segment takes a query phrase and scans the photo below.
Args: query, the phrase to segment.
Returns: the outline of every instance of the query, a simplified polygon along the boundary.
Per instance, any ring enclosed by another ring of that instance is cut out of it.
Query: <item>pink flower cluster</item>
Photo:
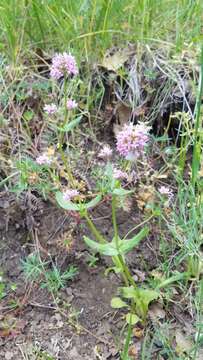
[[[65,52],[61,54],[57,54],[53,57],[52,62],[51,69],[50,73],[51,77],[57,80],[61,78],[63,76],[69,76],[73,75],[73,76],[78,74],[78,70],[75,58],[72,55]]]
[[[52,103],[53,104],[47,104],[44,106],[44,110],[47,114],[51,115],[57,112],[57,107],[56,105]]]
[[[162,186],[157,190],[161,193],[160,194],[168,198],[170,202],[170,200],[171,200],[173,196],[173,192],[172,191],[169,187],[163,186]]]
[[[75,189],[68,189],[63,193],[63,197],[65,201],[69,201],[73,198],[79,195],[79,192]]]
[[[102,158],[103,160],[107,160],[111,158],[112,154],[112,150],[109,145],[104,145],[102,149],[100,151],[98,155],[98,157]]]
[[[76,101],[71,99],[68,99],[66,105],[68,110],[72,110],[76,108],[77,108],[78,105]]]
[[[50,165],[53,161],[53,157],[48,155],[47,153],[43,153],[43,154],[38,156],[36,159],[37,164],[42,165]]]
[[[113,177],[116,179],[120,180],[124,180],[128,178],[128,174],[125,172],[119,169],[115,168],[114,167],[113,173]]]
[[[139,156],[144,154],[145,147],[149,140],[149,133],[150,127],[145,125],[144,123],[138,123],[137,125],[133,125],[132,123],[128,124],[125,124],[123,128],[117,135],[117,149],[120,155],[124,156],[127,160],[136,160]]]

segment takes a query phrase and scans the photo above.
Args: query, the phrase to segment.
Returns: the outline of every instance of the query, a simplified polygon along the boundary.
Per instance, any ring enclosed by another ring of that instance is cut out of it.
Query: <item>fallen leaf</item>
[[[153,303],[150,308],[149,312],[148,312],[151,319],[151,320],[155,322],[156,321],[160,319],[164,319],[166,315],[165,311],[164,310],[161,305],[162,304],[157,303]]]
[[[143,329],[139,327],[134,327],[136,328],[133,328],[132,332],[133,336],[135,336],[137,338],[142,338],[144,334],[144,329]]]
[[[105,68],[110,71],[114,71],[115,72],[124,65],[124,63],[128,60],[129,56],[132,52],[127,49],[120,49],[117,51],[112,55],[106,54],[101,64],[101,66]]]
[[[130,108],[129,106],[125,104],[120,102],[120,103],[117,104],[115,112],[118,117],[119,123],[122,126],[127,123],[128,123],[132,112],[131,106]]]
[[[139,354],[141,347],[141,342],[139,342],[141,341],[137,342],[129,347],[128,354],[131,358],[132,357],[133,360],[135,360],[139,359]]]
[[[137,204],[140,210],[145,210],[146,206],[152,204],[155,200],[155,188],[152,186],[142,186],[142,188],[141,188],[136,196],[136,198]]]
[[[194,345],[192,341],[188,338],[186,334],[185,334],[179,329],[177,329],[175,333],[176,345],[176,351],[178,355],[181,355],[185,353],[189,353],[192,348]]]

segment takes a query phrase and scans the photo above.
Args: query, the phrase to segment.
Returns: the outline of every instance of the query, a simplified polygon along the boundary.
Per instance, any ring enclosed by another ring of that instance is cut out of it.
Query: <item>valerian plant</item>
[[[105,145],[98,155],[107,163],[103,172],[103,177],[100,181],[99,193],[90,202],[84,202],[77,189],[69,189],[64,192],[56,192],[56,199],[59,205],[65,210],[78,212],[81,218],[85,219],[88,226],[95,239],[92,239],[86,236],[83,237],[84,241],[94,252],[102,255],[111,257],[114,265],[112,269],[117,273],[121,274],[125,286],[120,288],[120,297],[116,297],[112,299],[111,304],[113,308],[128,308],[129,310],[126,316],[126,320],[130,326],[139,321],[145,321],[150,302],[158,298],[159,293],[153,290],[142,287],[138,287],[131,273],[126,260],[126,254],[136,247],[149,233],[149,229],[146,225],[133,237],[128,239],[120,237],[117,221],[117,205],[127,196],[129,196],[135,191],[126,189],[122,185],[122,180],[127,176],[127,172],[114,167],[110,160],[112,156],[112,150],[109,146]],[[144,155],[146,146],[149,139],[149,128],[143,124],[134,125],[131,123],[125,126],[117,136],[117,149],[120,155],[124,156],[126,160],[131,162],[131,167],[133,167],[132,162],[136,161]],[[108,241],[94,224],[89,213],[89,209],[93,207],[98,206],[104,197],[110,198],[111,203],[111,207],[113,234],[112,240]]]

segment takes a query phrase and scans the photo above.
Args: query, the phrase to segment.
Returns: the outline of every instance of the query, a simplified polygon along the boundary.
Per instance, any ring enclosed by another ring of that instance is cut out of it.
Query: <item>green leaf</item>
[[[56,200],[60,207],[61,207],[66,210],[75,211],[79,211],[80,209],[79,205],[75,204],[70,201],[68,201],[64,200],[63,193],[61,192],[57,192],[56,195]]]
[[[157,286],[156,288],[158,289],[163,288],[171,284],[171,283],[185,279],[187,279],[189,274],[187,273],[189,272],[182,272],[184,273],[179,273],[163,281],[158,285]]]
[[[27,121],[28,122],[32,120],[34,115],[34,112],[30,110],[28,110],[24,112],[23,115],[23,119]]]
[[[137,291],[134,287],[130,286],[132,287],[122,287],[121,290],[122,292],[122,296],[127,299],[131,299],[136,297],[136,291]]]
[[[131,299],[133,298],[136,304],[136,310],[139,315],[143,318],[145,318],[148,310],[148,307],[151,301],[155,300],[159,297],[159,293],[153,290],[140,288],[127,287],[123,287],[122,290],[122,295],[124,298]]]
[[[85,236],[83,238],[86,244],[95,251],[99,252],[104,255],[109,256],[114,256],[118,255],[118,252],[116,248],[115,249],[115,244],[111,242],[112,243],[101,244],[92,240],[89,238]]]
[[[101,195],[97,195],[96,197],[89,202],[85,204],[82,205],[85,205],[85,208],[88,209],[95,206],[100,202],[102,197]]]
[[[134,192],[131,190],[126,190],[122,188],[116,188],[118,189],[114,189],[112,193],[115,195],[120,196],[125,196],[130,194]]]
[[[79,116],[70,122],[69,122],[61,128],[58,129],[63,132],[68,132],[74,129],[80,122],[82,118],[82,115]]]
[[[129,306],[122,300],[122,299],[118,297],[114,297],[113,299],[112,297],[111,303],[111,307],[117,309]]]
[[[126,316],[126,322],[129,324],[134,325],[140,321],[140,319],[136,314],[128,313]]]
[[[135,235],[132,239],[122,240],[120,248],[120,252],[123,254],[128,252],[134,248],[134,247],[138,245],[141,240],[148,234],[149,230],[149,228],[148,227],[144,227],[139,233]]]
[[[88,209],[95,206],[101,199],[101,195],[97,195],[95,198],[90,201],[86,203],[76,204],[70,201],[68,201],[64,200],[62,192],[57,192],[56,195],[56,199],[58,203],[63,209],[73,211],[80,211],[82,206],[83,210],[84,208]]]

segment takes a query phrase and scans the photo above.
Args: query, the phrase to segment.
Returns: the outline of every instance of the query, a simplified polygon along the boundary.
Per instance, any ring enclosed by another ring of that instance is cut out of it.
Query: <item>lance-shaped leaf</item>
[[[81,116],[79,116],[66,124],[62,127],[58,128],[61,132],[68,132],[74,129],[80,122],[82,118],[82,114]]]
[[[112,242],[103,244],[96,242],[85,236],[83,238],[86,244],[95,251],[107,256],[114,256],[118,255],[118,250],[116,248],[114,243]]]
[[[128,252],[134,248],[134,247],[138,245],[141,240],[148,234],[149,230],[149,228],[147,227],[145,227],[137,234],[131,239],[123,240],[121,243],[120,247],[120,251],[123,255],[124,254]]]

